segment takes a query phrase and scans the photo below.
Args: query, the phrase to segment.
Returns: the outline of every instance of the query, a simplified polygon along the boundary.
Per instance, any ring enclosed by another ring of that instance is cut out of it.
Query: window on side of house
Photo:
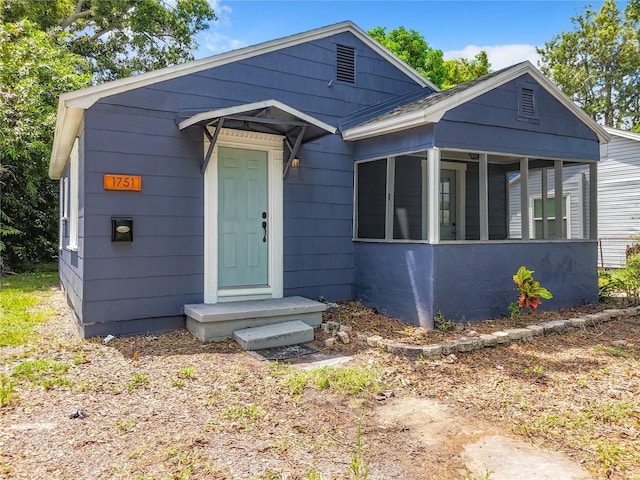
[[[68,197],[68,235],[69,235],[67,247],[70,250],[77,250],[78,246],[78,228],[79,206],[79,152],[78,139],[76,138],[69,158]]]
[[[533,226],[532,230],[534,239],[544,239],[543,230],[542,198],[532,198],[533,213],[532,218]],[[546,238],[551,239],[555,238],[556,234],[556,228],[555,221],[556,217],[555,206],[555,197],[547,197],[547,234]],[[562,211],[564,239],[571,238],[571,224],[569,216],[570,209],[569,206],[569,196],[563,196]]]

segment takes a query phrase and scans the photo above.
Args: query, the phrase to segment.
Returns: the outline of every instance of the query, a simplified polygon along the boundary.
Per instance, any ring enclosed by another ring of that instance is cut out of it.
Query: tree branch
[[[90,9],[82,12],[76,12],[72,15],[62,20],[60,24],[62,29],[66,29],[78,20],[82,18],[90,17],[93,13]],[[77,4],[81,5],[82,1]]]

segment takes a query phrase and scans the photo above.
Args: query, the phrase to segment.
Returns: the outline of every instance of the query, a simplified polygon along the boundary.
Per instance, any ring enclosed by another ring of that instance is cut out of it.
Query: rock
[[[451,364],[458,363],[459,361],[458,357],[455,354],[451,353],[453,354],[448,355],[445,361]]]
[[[628,344],[628,341],[623,339],[619,339],[621,340],[612,341],[613,345],[618,346],[624,346]]]
[[[354,329],[350,326],[348,325],[344,325],[342,323],[339,327],[339,331],[344,332],[350,332]]]
[[[437,344],[432,345],[427,345],[422,347],[422,353],[424,357],[430,359],[440,359],[442,352],[442,346]]]
[[[330,333],[339,330],[340,326],[340,324],[336,322],[332,321],[328,321],[324,323],[323,322],[322,327],[325,332]]]
[[[345,344],[349,344],[350,342],[350,338],[347,332],[342,331],[338,331],[337,333],[337,337]]]
[[[475,337],[479,336],[479,333],[475,330],[470,330],[467,332],[467,336],[470,337]]]
[[[103,339],[103,343],[106,344],[107,344],[112,340],[116,337],[115,336],[111,334],[109,334]]]
[[[383,339],[384,338],[379,335],[373,335],[368,337],[367,337],[366,341],[368,345],[372,347],[379,347]]]
[[[325,347],[326,347],[330,348],[335,346],[336,342],[336,339],[332,337],[330,338],[325,339]]]
[[[529,330],[532,332],[533,337],[540,337],[544,336],[544,327],[537,325],[533,324],[535,325],[530,325],[525,328]]]
[[[84,412],[80,409],[74,409],[69,416],[70,419],[74,419],[76,418],[83,419],[87,417],[86,413]]]

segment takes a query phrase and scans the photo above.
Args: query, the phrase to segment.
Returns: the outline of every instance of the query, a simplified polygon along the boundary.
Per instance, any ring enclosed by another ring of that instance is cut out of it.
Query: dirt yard
[[[15,387],[8,405],[0,409],[0,478],[23,479],[352,479],[491,479],[491,472],[476,477],[465,467],[463,446],[477,437],[479,431],[500,433],[563,454],[598,479],[640,479],[640,317],[629,318],[529,342],[482,350],[439,361],[409,361],[354,342],[324,350],[325,333],[318,331],[316,345],[322,352],[352,356],[346,367],[317,369],[305,372],[285,364],[260,361],[245,353],[233,343],[202,344],[185,331],[146,337],[117,338],[105,345],[101,339],[82,341],[76,335],[66,306],[59,291],[51,291],[44,301],[60,314],[41,325],[40,341],[26,346],[0,349],[3,368]],[[415,343],[441,341],[446,335],[414,329],[351,303],[329,310],[325,318],[353,327],[352,337],[365,331]],[[405,406],[421,399],[438,402],[458,421],[459,431],[425,440],[424,431],[393,416]],[[524,323],[601,310],[602,306],[587,306],[577,311],[548,313],[522,319]],[[502,319],[488,324],[458,325],[458,329],[494,331],[509,323]],[[453,327],[448,337],[464,334]]]

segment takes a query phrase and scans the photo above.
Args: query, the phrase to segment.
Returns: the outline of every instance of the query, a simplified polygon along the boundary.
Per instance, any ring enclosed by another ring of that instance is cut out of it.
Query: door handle
[[[267,241],[267,222],[265,221],[262,222],[263,234],[263,243],[266,243]]]

